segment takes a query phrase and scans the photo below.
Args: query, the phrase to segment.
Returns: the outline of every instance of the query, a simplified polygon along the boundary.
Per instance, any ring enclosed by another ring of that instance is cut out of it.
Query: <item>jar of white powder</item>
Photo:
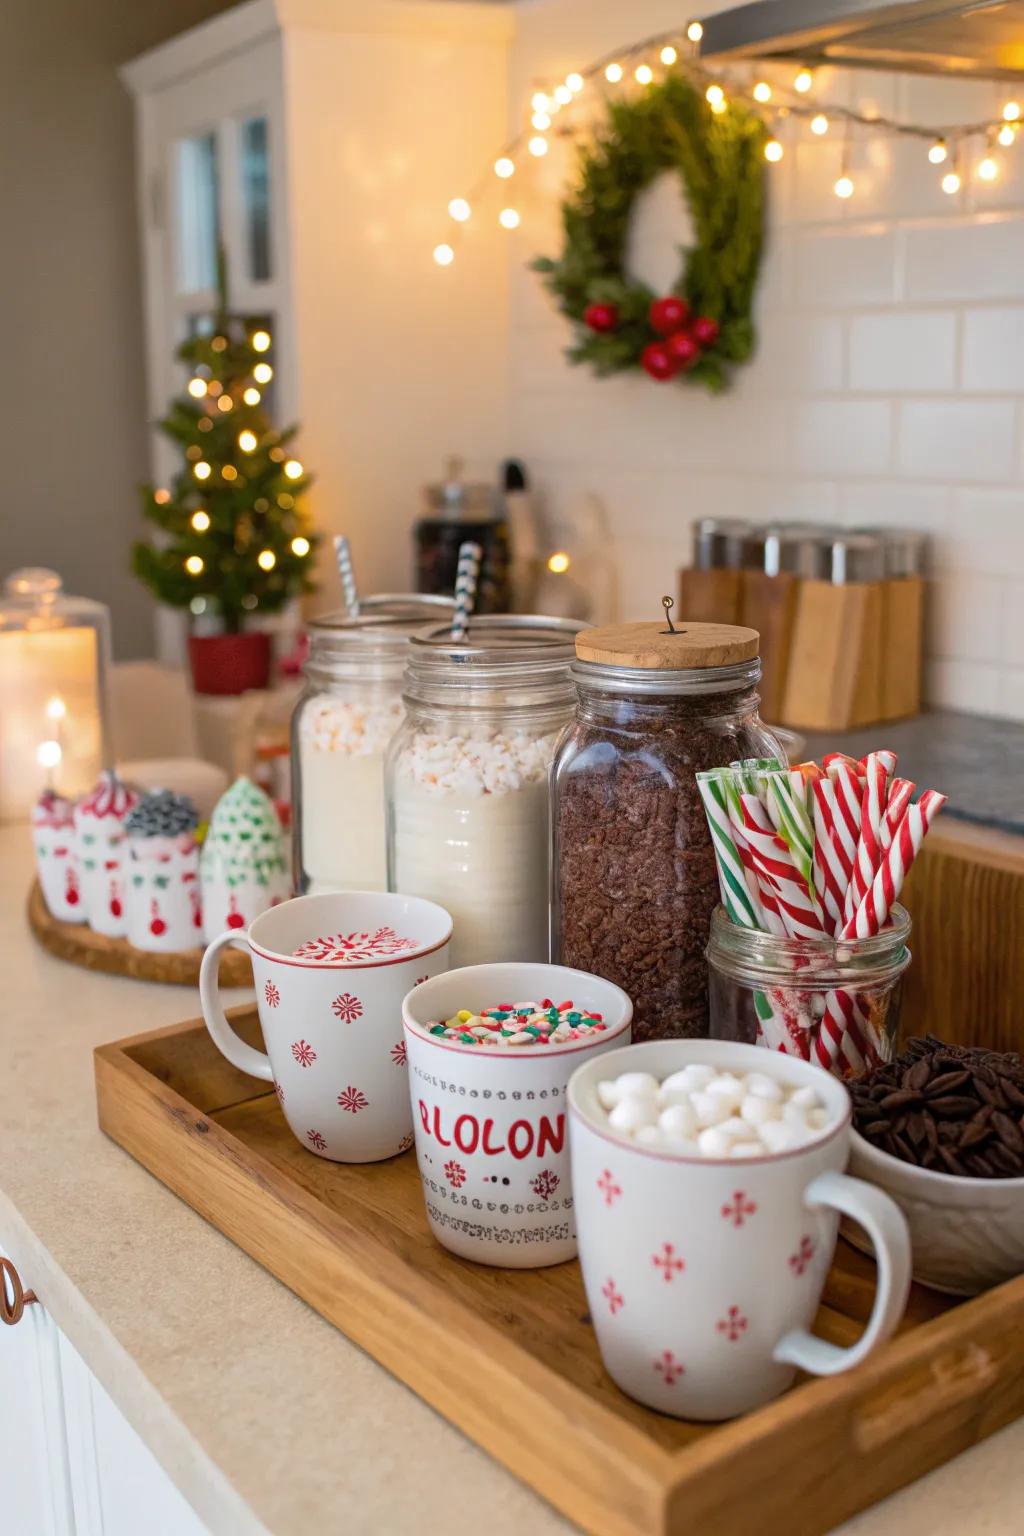
[[[383,766],[385,749],[403,717],[401,690],[409,638],[416,630],[452,611],[452,601],[444,597],[384,594],[363,599],[359,617],[334,614],[310,623],[310,655],[305,667],[306,685],[292,717],[292,787],[295,881],[299,893],[386,889],[386,853]]]
[[[448,909],[454,919],[451,965],[461,966],[497,960],[546,962],[549,949],[549,873],[548,773],[558,736],[572,716],[575,696],[569,673],[579,623],[537,616],[492,615],[473,619],[465,642],[453,642],[447,626],[427,628],[410,641],[404,695],[406,718],[388,750],[386,768],[388,819],[388,880],[391,891],[426,896]]]

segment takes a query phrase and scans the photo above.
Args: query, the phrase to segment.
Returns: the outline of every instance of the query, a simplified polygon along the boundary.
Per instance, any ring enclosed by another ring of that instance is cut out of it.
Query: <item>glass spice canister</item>
[[[454,967],[500,959],[547,962],[549,955],[549,768],[559,734],[572,715],[574,695],[569,673],[577,622],[526,615],[492,615],[473,618],[465,642],[453,641],[448,626],[425,630],[411,640],[404,696],[406,716],[388,751],[387,768],[389,889],[438,901],[455,920],[450,961]]]
[[[294,876],[298,892],[315,894],[340,890],[384,890],[386,886],[386,853],[383,764],[386,747],[403,719],[402,682],[410,636],[424,625],[452,611],[452,601],[444,597],[382,594],[362,600],[359,616],[331,615],[309,624],[310,652],[304,671],[307,685],[294,710],[291,729]]]
[[[589,629],[578,636],[572,674],[578,697],[575,719],[560,741],[553,769],[553,947],[556,960],[597,974],[620,985],[634,1001],[633,1040],[707,1036],[708,994],[705,950],[719,891],[714,853],[695,773],[742,758],[776,756],[780,748],[758,716],[759,640],[755,630],[711,623],[674,623],[667,621]]]

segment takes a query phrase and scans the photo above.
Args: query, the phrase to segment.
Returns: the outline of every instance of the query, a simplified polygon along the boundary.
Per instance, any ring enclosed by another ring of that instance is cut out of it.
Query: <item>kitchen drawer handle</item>
[[[25,1307],[38,1301],[34,1291],[24,1291],[19,1275],[10,1260],[0,1257],[0,1322],[12,1326],[19,1322],[24,1312]]]

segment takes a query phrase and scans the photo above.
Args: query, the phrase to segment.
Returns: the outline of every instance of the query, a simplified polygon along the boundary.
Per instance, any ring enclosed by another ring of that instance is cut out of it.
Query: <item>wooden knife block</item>
[[[698,622],[737,624],[744,622],[740,617],[741,587],[741,572],[737,570],[717,569],[705,570],[695,569],[681,569],[679,573],[679,614],[683,619]]]

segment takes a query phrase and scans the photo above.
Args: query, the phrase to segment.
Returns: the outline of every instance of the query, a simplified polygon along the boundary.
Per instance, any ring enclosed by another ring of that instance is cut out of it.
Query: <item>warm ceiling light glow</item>
[[[211,467],[209,463],[203,460],[199,460],[194,466],[193,471],[195,477],[200,480],[205,480],[211,475]]]
[[[191,555],[185,560],[184,565],[186,571],[191,575],[196,576],[202,573],[204,569],[204,562],[201,556],[195,555]]]
[[[261,398],[260,390],[250,386],[243,391],[243,399],[244,403],[250,406],[254,406],[258,404]]]
[[[435,246],[433,253],[433,259],[440,266],[449,266],[454,260],[454,250],[448,243],[442,243]]]
[[[67,715],[67,707],[65,701],[59,696],[55,695],[47,702],[45,711],[48,719],[55,722],[62,720]]]
[[[711,104],[711,109],[714,114],[719,115],[723,113],[727,110],[728,104],[724,96]]]
[[[258,384],[264,385],[268,383],[273,376],[273,370],[270,364],[261,362],[256,365],[253,369],[253,377]]]
[[[239,434],[238,441],[239,448],[244,452],[249,453],[255,450],[258,440],[255,434],[250,430],[246,429]]]
[[[543,131],[549,129],[551,125],[551,117],[546,113],[538,112],[533,114],[531,119],[532,125],[536,130]]]
[[[548,147],[548,141],[542,136],[538,135],[530,139],[528,146],[529,152],[536,157],[541,157],[547,153]]]
[[[686,32],[688,40],[695,43],[701,41],[703,34],[702,22],[695,20],[688,24]]]
[[[1012,147],[1015,142],[1015,131],[1013,127],[1009,125],[1004,125],[999,131],[997,138],[1000,145],[1004,147]]]
[[[225,481],[232,482],[238,478],[238,471],[231,464],[221,467],[221,476]]]
[[[959,191],[961,187],[961,179],[959,175],[956,171],[950,171],[943,176],[941,183],[942,191],[949,195],[953,195]]]
[[[537,92],[532,96],[531,105],[534,111],[546,112],[550,104],[549,98],[545,92]]]
[[[1015,101],[1009,101],[1004,106],[1002,112],[1003,119],[1007,122],[1015,122],[1019,120],[1021,116],[1021,106]]]
[[[262,549],[257,557],[257,563],[262,570],[269,571],[275,567],[276,563],[276,555],[271,549]]]
[[[649,85],[653,80],[653,70],[646,64],[640,64],[634,71],[636,81],[643,85]]]
[[[228,345],[227,337],[218,334],[213,337],[210,342],[211,350],[219,353],[225,351]]]
[[[502,209],[499,215],[499,222],[506,229],[512,230],[520,225],[520,215],[516,209],[510,207]]]
[[[206,531],[210,528],[211,520],[209,515],[204,509],[199,509],[192,516],[190,520],[191,525],[194,530],[201,533]]]
[[[805,94],[811,90],[813,83],[813,76],[810,71],[806,69],[801,69],[794,79],[793,85],[795,90],[801,94]]]
[[[943,139],[937,139],[930,147],[928,151],[928,158],[930,162],[935,165],[941,164],[946,160],[948,153],[947,145]]]
[[[457,222],[465,222],[471,217],[471,210],[470,205],[466,199],[462,198],[453,198],[448,205],[448,211],[450,216]]]
[[[499,178],[506,179],[512,176],[515,170],[515,165],[511,158],[503,156],[497,159],[494,165],[494,169],[495,173]]]
[[[771,138],[765,142],[764,151],[764,155],[767,160],[774,163],[780,161],[784,153],[782,144],[776,139]]]
[[[36,752],[36,759],[39,766],[49,770],[55,768],[60,764],[62,757],[62,749],[59,742],[55,740],[48,740],[40,743]]]
[[[823,136],[828,132],[829,126],[829,119],[823,114],[818,114],[811,120],[810,127],[812,132],[818,136]]]
[[[621,81],[623,76],[623,70],[621,65],[617,63],[610,63],[604,71],[606,80],[613,84]]]
[[[761,103],[766,103],[771,99],[772,95],[771,85],[764,81],[759,81],[753,88],[753,96],[755,100]]]
[[[310,548],[310,543],[308,539],[300,535],[292,539],[291,544],[291,549],[293,554],[300,558],[308,555]]]
[[[165,505],[170,501],[171,497],[170,491],[165,488],[157,488],[153,494],[154,502],[160,505]]]
[[[217,401],[217,407],[221,412],[226,413],[230,411],[233,407],[233,401],[231,396],[225,393],[220,396]]]
[[[705,94],[707,102],[713,107],[718,103],[723,102],[725,94],[723,88],[717,84],[712,84],[707,87]]]
[[[569,90],[574,94],[580,92],[584,87],[584,78],[580,73],[574,71],[567,75],[565,83]]]
[[[991,156],[987,155],[979,162],[977,170],[979,178],[988,182],[993,182],[998,178],[999,170],[997,161]]]
[[[854,184],[852,180],[848,175],[845,174],[840,176],[834,184],[834,192],[836,196],[844,200],[849,198],[853,195],[854,189]]]
[[[251,344],[254,350],[258,352],[265,352],[271,347],[271,339],[270,335],[266,330],[260,329],[253,333],[251,340]]]
[[[194,376],[189,382],[187,387],[190,395],[198,400],[207,394],[207,384],[205,380]]]
[[[569,554],[563,551],[559,551],[552,554],[547,561],[547,566],[549,571],[555,574],[563,574],[569,569],[571,561]]]
[[[565,84],[561,84],[555,88],[553,93],[555,102],[561,106],[565,106],[571,102],[573,93],[569,87]]]
[[[667,45],[660,50],[660,60],[665,66],[670,66],[676,62],[678,57],[677,50],[671,45]]]
[[[285,475],[290,479],[295,480],[301,478],[304,472],[301,462],[296,459],[288,459],[283,466]]]

